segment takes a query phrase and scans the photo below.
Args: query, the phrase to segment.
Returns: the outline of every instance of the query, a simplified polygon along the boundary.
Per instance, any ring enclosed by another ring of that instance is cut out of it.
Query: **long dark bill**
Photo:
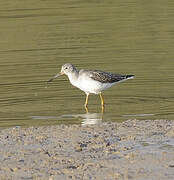
[[[48,83],[53,81],[53,80],[61,75],[59,72],[58,74],[57,74],[52,78],[47,81]]]

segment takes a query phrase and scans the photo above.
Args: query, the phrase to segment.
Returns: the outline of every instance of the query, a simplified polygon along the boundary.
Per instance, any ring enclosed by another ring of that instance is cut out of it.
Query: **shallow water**
[[[85,124],[98,123],[105,121],[123,121],[129,119],[174,119],[174,114],[173,110],[174,104],[174,75],[173,71],[174,63],[174,53],[173,49],[174,39],[174,2],[161,0],[148,2],[112,0],[106,1],[77,1],[73,0],[63,1],[23,1],[16,0],[12,1],[0,2],[0,71],[0,127],[15,126],[42,125],[65,123],[70,124],[79,123]],[[62,64],[68,62],[75,64],[77,68],[96,69],[112,72],[130,74],[135,74],[136,78],[120,84],[111,88],[104,92],[106,106],[104,114],[101,114],[100,101],[98,96],[91,95],[89,98],[89,112],[87,115],[83,106],[85,98],[84,93],[77,89],[71,86],[66,77],[62,77],[47,85],[46,81],[58,72]]]

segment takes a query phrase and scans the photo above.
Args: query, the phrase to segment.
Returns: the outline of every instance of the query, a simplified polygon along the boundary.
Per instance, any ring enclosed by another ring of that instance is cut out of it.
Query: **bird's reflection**
[[[81,124],[84,125],[91,125],[98,124],[102,122],[103,114],[104,113],[90,113],[88,112],[84,114],[75,114],[63,115],[61,116],[65,118],[66,117],[81,118]]]
[[[101,114],[103,114],[105,109],[105,106],[103,105],[101,105]],[[85,109],[86,113],[90,113],[89,112],[88,106],[85,106]]]
[[[103,113],[92,113],[86,112],[88,113],[80,114],[66,114],[58,116],[31,116],[29,117],[35,120],[41,120],[39,121],[44,120],[44,121],[47,120],[55,120],[53,121],[58,120],[66,120],[64,121],[71,119],[71,118],[74,119],[74,118],[79,120],[80,118],[80,123],[83,125],[92,125],[101,123],[103,118]]]

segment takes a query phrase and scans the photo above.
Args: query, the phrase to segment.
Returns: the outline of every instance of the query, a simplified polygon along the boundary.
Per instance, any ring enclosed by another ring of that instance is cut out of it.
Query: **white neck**
[[[68,76],[70,82],[71,82],[72,85],[76,86],[77,78],[78,80],[79,72],[77,71],[75,71],[66,75]]]

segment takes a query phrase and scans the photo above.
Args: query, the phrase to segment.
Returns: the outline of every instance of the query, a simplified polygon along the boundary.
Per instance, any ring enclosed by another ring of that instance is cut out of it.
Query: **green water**
[[[174,1],[170,0],[163,1],[163,0],[142,1],[134,0],[102,0],[104,1],[94,0],[85,1],[69,0],[65,1],[61,0],[51,0],[37,1],[39,0],[21,1],[17,0],[11,1],[0,1],[0,127],[15,126],[42,125],[49,125],[63,123],[71,124],[76,123],[88,124],[109,121],[123,121],[129,119],[174,119],[174,49]],[[73,63],[77,68],[96,69],[117,73],[130,74],[135,74],[136,78],[113,87],[104,92],[106,106],[104,114],[100,114],[101,110],[99,97],[94,95],[89,96],[89,112],[87,115],[83,106],[85,99],[84,93],[77,89],[71,86],[66,77],[61,77],[47,86],[45,82],[59,71],[62,64],[67,63]]]

